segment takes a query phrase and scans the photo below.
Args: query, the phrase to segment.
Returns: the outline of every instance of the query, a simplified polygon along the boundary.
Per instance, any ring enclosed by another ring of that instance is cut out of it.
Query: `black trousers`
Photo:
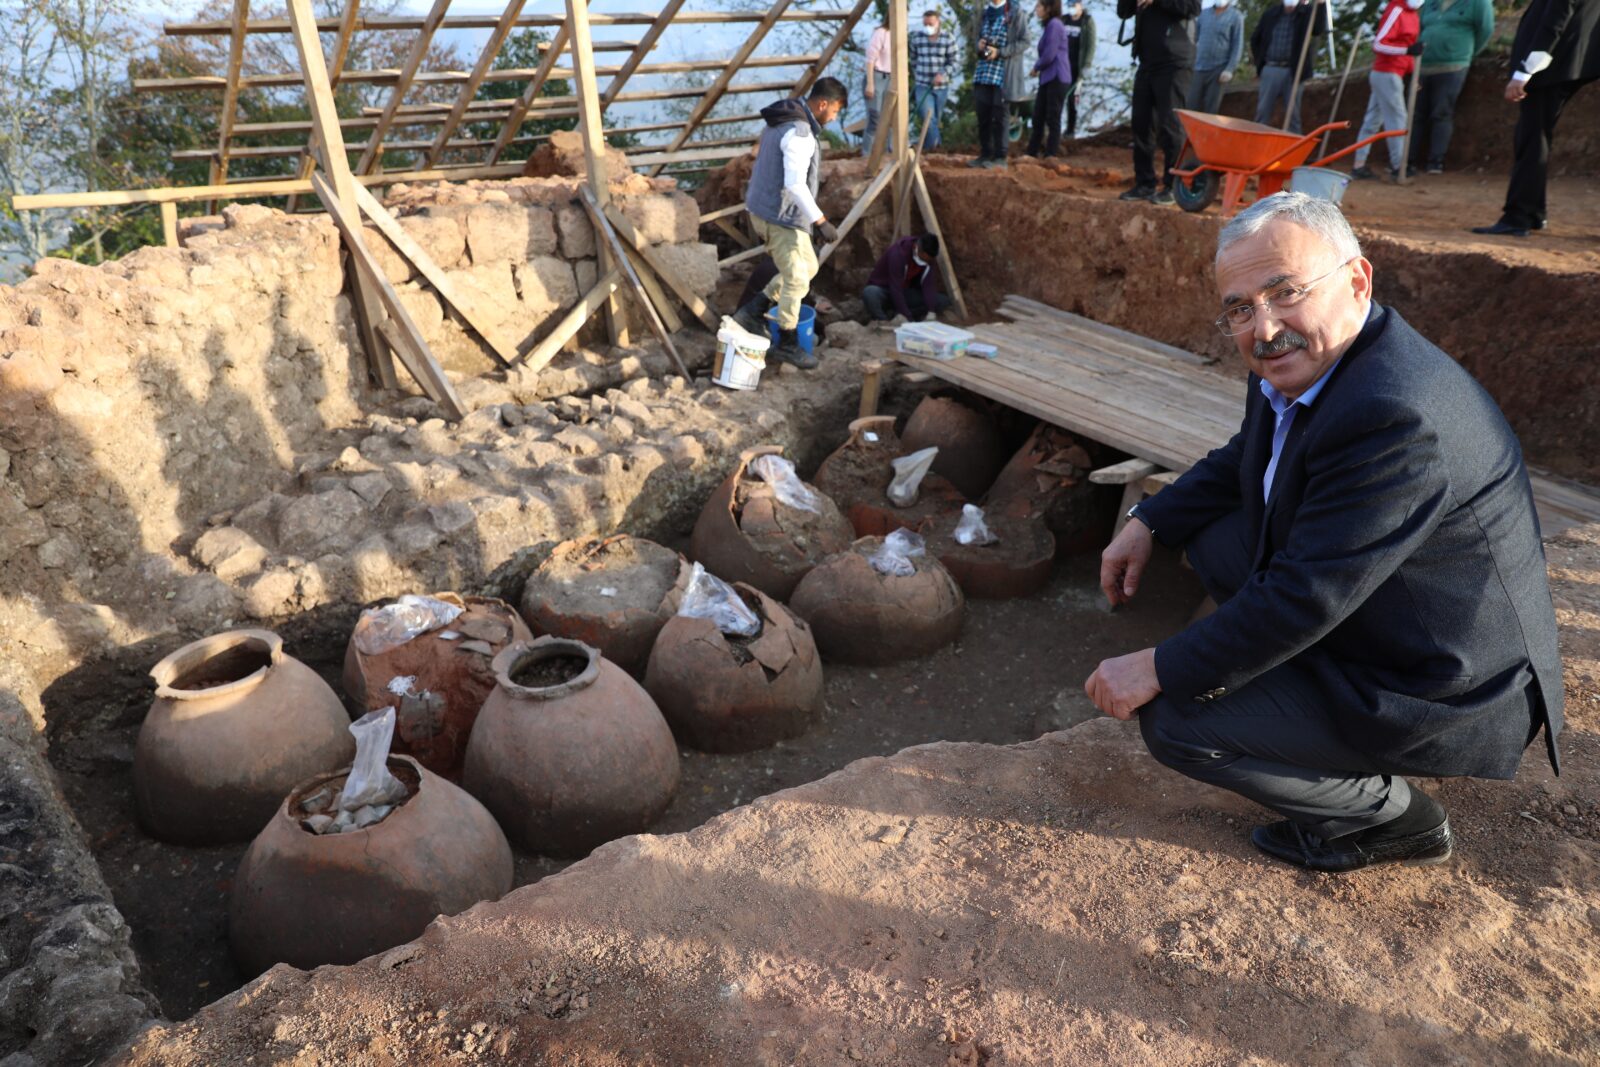
[[[1065,103],[1066,118],[1065,123],[1065,136],[1070,139],[1076,135],[1078,112],[1079,81],[1076,80],[1069,85]]]
[[[1172,185],[1171,171],[1178,163],[1177,155],[1184,140],[1181,124],[1176,113],[1186,99],[1193,68],[1170,65],[1151,67],[1140,63],[1135,75],[1132,98],[1133,157],[1136,187],[1148,188],[1155,187],[1154,148],[1158,142],[1164,157],[1163,188]]]
[[[876,321],[888,320],[898,314],[889,291],[881,286],[867,285],[862,294],[863,303],[870,318]],[[921,321],[928,315],[929,309],[919,288],[906,288],[904,294],[911,321]],[[934,312],[941,312],[952,306],[952,298],[941,292],[936,292]]]
[[[1008,154],[1008,108],[1003,86],[998,85],[978,84],[972,88],[979,136],[981,158],[998,160],[1005,159]]]
[[[1422,169],[1428,163],[1442,166],[1453,134],[1453,118],[1457,102],[1468,73],[1466,69],[1421,75],[1409,153],[1409,163],[1412,170]]]
[[[1514,159],[1502,220],[1512,226],[1534,227],[1546,219],[1546,186],[1550,148],[1556,124],[1563,110],[1574,95],[1589,83],[1591,79],[1555,83],[1528,89],[1526,98],[1522,101],[1513,137]]]
[[[1069,86],[1058,79],[1041,84],[1036,95],[1030,138],[1027,150],[1029,155],[1051,157],[1057,155],[1061,137],[1061,119],[1063,106]]]

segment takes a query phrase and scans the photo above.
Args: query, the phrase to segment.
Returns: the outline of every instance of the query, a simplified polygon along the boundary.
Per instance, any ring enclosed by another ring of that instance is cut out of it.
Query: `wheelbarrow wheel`
[[[1216,171],[1205,170],[1188,179],[1175,178],[1172,191],[1175,200],[1182,209],[1188,212],[1202,212],[1216,199],[1220,184],[1220,176]],[[1193,159],[1182,168],[1187,169],[1195,165]]]

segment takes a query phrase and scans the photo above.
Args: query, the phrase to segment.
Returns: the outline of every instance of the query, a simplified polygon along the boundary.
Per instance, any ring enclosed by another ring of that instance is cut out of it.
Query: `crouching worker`
[[[1166,488],[1130,510],[1131,519],[1102,555],[1101,584],[1112,605],[1134,596],[1156,540],[1184,551],[1218,608],[1158,646],[1100,662],[1085,688],[1099,709],[1122,720],[1136,716],[1153,757],[1190,778],[1239,793],[1282,816],[1252,833],[1255,846],[1289,863],[1332,873],[1389,862],[1438,863],[1450,857],[1454,840],[1444,808],[1403,776],[1513,778],[1524,749],[1542,733],[1547,756],[1555,766],[1564,695],[1557,632],[1530,482],[1517,439],[1491,397],[1461,366],[1374,298],[1373,269],[1336,204],[1296,192],[1258,200],[1221,229],[1215,262],[1220,332],[1232,339],[1251,373],[1241,430]]]
[[[817,80],[807,99],[783,99],[761,110],[767,128],[762,132],[745,202],[755,230],[778,269],[762,296],[741,306],[733,317],[744,330],[766,336],[765,315],[776,302],[779,340],[768,352],[768,358],[804,369],[817,367],[817,356],[801,348],[797,335],[801,305],[819,265],[811,234],[814,225],[827,242],[837,238],[837,229],[826,219],[816,203],[822,154],[821,127],[836,118],[848,101],[847,90],[839,80],[827,76]]]
[[[939,254],[940,246],[938,237],[931,233],[920,236],[907,236],[893,243],[878,261],[861,296],[869,317],[874,320],[886,320],[897,314],[911,321],[919,321],[951,306],[950,298],[938,290],[933,261]]]

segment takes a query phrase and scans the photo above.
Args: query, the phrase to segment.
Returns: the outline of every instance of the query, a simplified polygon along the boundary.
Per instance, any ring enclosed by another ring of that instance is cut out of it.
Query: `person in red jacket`
[[[1420,18],[1418,12],[1425,0],[1390,0],[1382,15],[1373,42],[1374,58],[1369,78],[1369,100],[1358,140],[1363,140],[1381,131],[1405,129],[1407,123],[1405,82],[1423,48],[1420,42]],[[1389,138],[1387,142],[1392,178],[1399,179],[1405,138]],[[1352,176],[1359,179],[1370,179],[1376,176],[1366,164],[1371,145],[1355,152]]]
[[[934,261],[940,252],[939,237],[930,233],[919,236],[908,236],[893,243],[878,261],[870,275],[861,297],[869,315],[873,320],[886,320],[897,314],[911,321],[920,321],[930,314],[951,307],[951,299],[938,290]]]

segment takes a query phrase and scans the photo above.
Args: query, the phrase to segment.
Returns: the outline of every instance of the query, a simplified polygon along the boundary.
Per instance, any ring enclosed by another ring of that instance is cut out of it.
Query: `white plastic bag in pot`
[[[357,751],[350,773],[347,777],[337,805],[342,812],[353,812],[363,807],[394,804],[407,797],[406,787],[388,771],[387,764],[396,718],[393,706],[367,713],[350,725],[349,729],[356,741]]]
[[[869,558],[869,563],[881,574],[892,576],[911,576],[916,572],[911,558],[925,554],[925,539],[919,534],[902,528],[891,532],[884,540],[882,545]]]
[[[362,612],[352,636],[356,647],[363,655],[378,656],[401,646],[421,635],[450,624],[462,613],[463,608],[432,597],[407,594],[401,597],[395,603]]]
[[[814,513],[820,513],[815,493],[800,480],[792,462],[780,456],[768,453],[760,456],[749,463],[748,470],[771,485],[778,500],[789,507]]]
[[[677,612],[681,616],[710,619],[722,633],[735,636],[754,637],[761,631],[761,620],[745,603],[732,586],[709,572],[698,562],[693,564],[690,582]]]
[[[898,507],[910,507],[917,502],[921,483],[937,457],[938,447],[932,446],[892,460],[894,475],[886,493],[890,502]]]
[[[997,543],[999,539],[986,525],[983,510],[977,506],[970,503],[963,505],[962,516],[955,528],[953,535],[957,543],[967,546],[983,546]]]

